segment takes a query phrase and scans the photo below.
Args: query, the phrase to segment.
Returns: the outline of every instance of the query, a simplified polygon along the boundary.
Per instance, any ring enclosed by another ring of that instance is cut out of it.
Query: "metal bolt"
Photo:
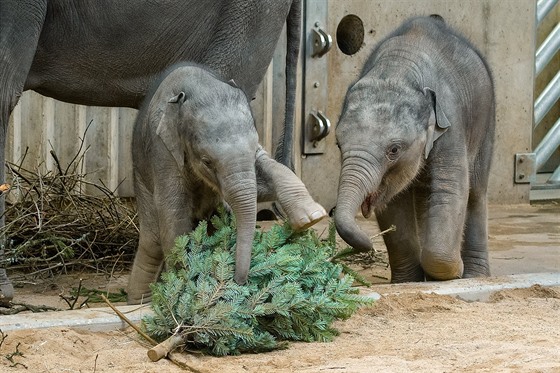
[[[317,21],[317,23],[316,21],[314,25],[316,26],[314,27],[319,27],[320,25],[321,24]]]
[[[314,88],[318,88],[320,85],[320,83],[318,82],[314,82],[314,86],[313,84]]]

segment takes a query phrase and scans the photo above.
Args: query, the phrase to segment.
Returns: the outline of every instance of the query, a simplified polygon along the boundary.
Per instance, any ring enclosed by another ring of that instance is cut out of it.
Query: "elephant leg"
[[[488,217],[487,196],[488,178],[491,165],[492,141],[486,141],[480,149],[477,159],[472,167],[473,167],[471,183],[467,208],[467,212],[463,244],[461,253],[464,265],[464,270],[463,277],[481,277],[490,275],[490,267],[488,257]],[[486,126],[493,129],[493,123]]]
[[[13,286],[7,275],[5,267],[2,265],[0,268],[0,305],[7,304],[13,299],[14,291]],[[5,183],[5,146],[6,142],[7,126],[9,118],[9,114],[7,115],[2,115],[3,124],[0,127],[0,184]],[[0,229],[4,230],[5,224],[5,195],[0,191]],[[5,264],[4,251],[6,240],[5,233],[0,233],[0,262]]]
[[[13,286],[7,275],[5,266],[0,267],[0,305],[9,303],[13,298],[14,291]],[[8,116],[4,117],[6,125],[0,127],[0,184],[5,183],[5,148]],[[5,228],[5,196],[0,192],[0,229]],[[0,262],[5,263],[4,258],[4,249],[6,241],[6,236],[2,233],[0,236]]]
[[[257,154],[256,165],[257,176],[258,202],[277,201],[282,209],[286,214],[291,227],[297,230],[303,230],[313,225],[323,218],[327,216],[325,209],[319,204],[314,201],[303,183],[289,168],[274,160],[261,148],[260,148]]]
[[[436,280],[448,280],[462,278],[464,266],[461,256],[461,248],[466,217],[469,183],[467,165],[460,162],[454,163],[450,160],[441,162],[448,162],[447,166],[440,165],[431,169],[429,188],[429,195],[426,201],[426,210],[422,218],[423,223],[425,227],[421,241],[422,252],[421,257],[421,264],[427,277]]]
[[[138,249],[134,261],[128,284],[128,304],[137,304],[149,302],[151,299],[151,293],[150,284],[156,281],[162,269],[164,256],[162,248],[157,236],[152,232],[153,226],[145,224],[140,224],[140,232]]]
[[[150,284],[156,281],[164,268],[164,260],[173,246],[177,236],[190,232],[193,228],[189,206],[185,200],[186,198],[180,187],[168,188],[169,185],[181,186],[181,182],[175,182],[170,179],[161,178],[157,180],[156,192],[153,194],[148,191],[141,182],[135,181],[135,189],[140,225],[139,244],[129,280],[128,291],[128,304],[136,304],[142,302],[149,302],[151,298]],[[135,179],[140,179],[135,174]]]
[[[15,0],[13,1],[3,1],[0,13],[0,50],[2,54],[0,61],[0,184],[5,183],[5,148],[10,114],[17,103],[24,89],[25,82],[31,66],[46,13],[46,1],[29,1]],[[6,273],[6,269],[3,266],[0,270],[0,304],[8,304],[13,298],[13,287]],[[5,227],[5,196],[0,193],[0,230]],[[0,262],[4,259],[5,236],[0,235]]]
[[[163,251],[161,247],[157,210],[157,206],[154,202],[153,194],[147,190],[140,177],[135,170],[134,175],[134,183],[139,221],[139,242],[128,284],[128,304],[135,304],[151,301],[151,293],[150,284],[156,281],[162,269],[163,257]]]
[[[396,226],[396,231],[390,232],[384,235],[383,238],[388,251],[391,274],[391,282],[396,283],[403,282],[424,281],[424,273],[420,264],[420,250],[414,200],[414,189],[410,188],[397,195],[385,208],[376,211],[376,217],[381,230],[386,230],[392,225]]]
[[[464,265],[463,278],[489,276],[490,272],[488,257],[488,240],[487,217],[487,202],[486,193],[475,191],[471,191],[468,202],[465,229],[462,250],[461,254]]]
[[[128,304],[135,304],[151,302],[151,291],[150,284],[156,282],[164,268],[166,258],[174,244],[177,236],[187,233],[184,225],[178,224],[160,229],[157,233],[152,230],[159,225],[153,221],[148,224],[140,224],[140,232],[138,249],[134,261],[128,284]]]

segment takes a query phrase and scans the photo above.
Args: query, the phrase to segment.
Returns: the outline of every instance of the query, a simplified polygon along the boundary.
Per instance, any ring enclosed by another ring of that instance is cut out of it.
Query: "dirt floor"
[[[0,345],[0,372],[181,372],[188,368],[195,372],[366,372],[378,371],[399,372],[498,372],[560,372],[560,288],[534,286],[527,289],[504,290],[494,294],[489,302],[468,302],[454,297],[416,292],[386,295],[370,307],[364,308],[348,320],[335,324],[341,334],[332,343],[291,343],[287,350],[220,358],[189,354],[173,354],[174,363],[168,360],[151,363],[146,354],[147,346],[133,330],[96,333],[89,331],[61,328],[9,331]],[[494,276],[518,273],[553,272],[560,274],[560,207],[557,203],[539,206],[491,206],[489,224],[491,265]],[[68,308],[58,295],[77,285],[79,276],[84,278],[84,286],[115,289],[126,285],[126,274],[109,279],[102,275],[80,274],[40,283],[23,284],[17,289],[17,301]],[[354,267],[375,284],[363,291],[372,292],[390,278],[381,238],[377,238],[375,264],[365,259],[354,263]],[[373,236],[377,226],[372,222],[360,221]],[[323,224],[316,228],[321,232],[327,225]]]

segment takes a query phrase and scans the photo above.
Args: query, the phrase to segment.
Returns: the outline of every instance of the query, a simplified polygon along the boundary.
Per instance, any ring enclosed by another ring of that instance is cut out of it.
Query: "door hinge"
[[[514,183],[521,184],[532,183],[536,181],[536,153],[515,153],[514,178]]]

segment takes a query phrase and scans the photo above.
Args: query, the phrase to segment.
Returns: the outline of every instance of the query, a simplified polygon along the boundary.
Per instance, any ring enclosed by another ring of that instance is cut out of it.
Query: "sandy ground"
[[[7,336],[0,349],[0,370],[7,372],[176,372],[187,370],[198,372],[368,372],[378,371],[399,372],[499,372],[560,372],[560,325],[560,289],[538,287],[498,292],[491,303],[467,302],[448,296],[418,293],[387,296],[378,301],[374,306],[362,309],[350,319],[336,324],[341,334],[332,343],[292,343],[288,349],[269,353],[218,358],[185,353],[173,355],[180,367],[168,360],[151,363],[146,354],[146,346],[135,333],[129,330],[100,333],[57,328],[53,329],[14,331]],[[15,366],[5,356],[14,352],[17,348],[23,355],[12,357]]]
[[[495,294],[489,302],[467,302],[453,297],[432,294],[412,293],[385,296],[370,307],[364,308],[348,320],[335,324],[341,334],[332,343],[291,343],[288,349],[267,353],[218,358],[192,353],[172,354],[176,364],[167,359],[153,364],[146,355],[148,345],[132,330],[101,333],[63,328],[10,331],[0,345],[0,372],[179,372],[189,370],[196,372],[411,372],[560,372],[560,288],[534,287],[527,289],[504,290]],[[560,271],[560,206],[510,207],[490,210],[490,257],[494,275],[504,274]],[[77,285],[77,275],[29,285],[17,289],[19,301],[67,308],[57,295]],[[354,267],[373,282],[386,283],[389,277],[389,270],[383,262],[383,246],[378,239],[378,263],[356,263]],[[118,288],[126,285],[126,276],[111,278],[81,274],[85,287]],[[375,224],[363,222],[374,234]],[[375,291],[374,285],[367,291]]]

